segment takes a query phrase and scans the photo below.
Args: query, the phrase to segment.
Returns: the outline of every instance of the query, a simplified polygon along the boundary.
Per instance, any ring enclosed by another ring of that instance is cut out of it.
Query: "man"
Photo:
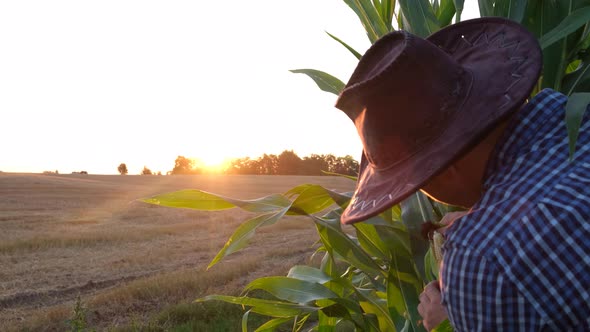
[[[542,56],[536,39],[519,24],[500,18],[484,18],[464,22],[445,28],[424,40],[404,32],[394,32],[377,41],[364,55],[336,104],[355,122],[364,148],[358,184],[351,203],[342,215],[342,222],[348,224],[364,220],[389,208],[420,188],[434,199],[471,209],[465,214],[448,216],[444,222],[453,222],[444,232],[446,239],[439,283],[430,283],[424,290],[419,308],[425,328],[430,329],[448,317],[456,331],[590,331],[590,153],[590,121],[583,120],[574,161],[568,160],[568,138],[564,121],[565,95],[548,89],[542,91],[523,106],[540,75]]]

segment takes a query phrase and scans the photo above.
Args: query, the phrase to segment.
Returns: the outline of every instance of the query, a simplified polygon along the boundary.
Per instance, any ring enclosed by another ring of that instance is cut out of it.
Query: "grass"
[[[195,303],[189,302],[216,290],[220,290],[225,294],[239,295],[240,286],[250,279],[248,275],[266,261],[266,257],[257,258],[247,257],[221,264],[206,272],[193,269],[163,274],[130,282],[101,293],[84,301],[84,311],[87,317],[86,326],[99,329],[106,328],[102,320],[119,315],[122,311],[129,317],[129,321],[121,326],[110,326],[108,330],[123,331],[167,331],[171,330],[206,331],[232,331],[241,324],[241,318],[244,312],[239,306],[216,302]],[[27,327],[31,330],[65,330],[72,317],[72,306],[78,306],[78,301],[73,304],[61,305],[53,308],[43,315],[33,317],[33,323]],[[273,273],[284,274],[286,268],[274,262]],[[253,321],[262,324],[265,318],[254,315]]]
[[[332,177],[269,176],[88,176],[17,174],[2,173],[0,179],[0,207],[0,211],[8,211],[0,219],[0,324],[2,331],[68,331],[67,319],[71,319],[79,295],[88,326],[99,331],[235,331],[241,324],[242,308],[217,302],[193,304],[193,300],[208,294],[238,294],[249,281],[265,275],[284,275],[290,266],[301,263],[311,256],[317,237],[312,223],[304,218],[290,216],[273,226],[260,229],[251,241],[250,246],[207,271],[206,266],[240,223],[253,215],[239,210],[232,210],[210,213],[192,210],[163,208],[135,202],[139,198],[182,189],[195,188],[243,199],[255,198],[282,192],[302,183],[316,183],[339,191],[349,191],[355,185],[350,180]],[[251,315],[252,327],[262,324],[263,318]]]

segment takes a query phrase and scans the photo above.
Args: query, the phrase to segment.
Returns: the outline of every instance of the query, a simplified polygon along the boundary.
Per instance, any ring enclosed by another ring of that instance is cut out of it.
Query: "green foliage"
[[[587,108],[590,103],[590,93],[576,93],[570,97],[566,106],[566,125],[568,132],[569,139],[569,143],[570,160],[574,160],[575,147],[575,143],[577,139],[579,132],[579,128],[582,121],[583,116]]]
[[[564,38],[573,33],[585,25],[590,21],[590,6],[589,6],[574,11],[564,18],[559,25],[549,32],[542,37],[539,41],[543,49]]]
[[[291,70],[291,72],[296,73],[300,73],[305,74],[312,78],[321,90],[332,93],[337,94],[341,92],[345,85],[342,81],[336,78],[331,75],[324,72],[312,69],[299,69],[297,70]]]
[[[86,315],[87,311],[82,302],[80,296],[77,296],[72,313],[72,318],[66,321],[66,322],[69,327],[69,331],[74,332],[85,332],[94,331],[94,329],[89,329],[87,326],[87,319]]]
[[[416,35],[424,38],[432,34],[440,29],[440,25],[431,4],[428,0],[399,0],[402,14],[405,20],[404,29]]]
[[[210,301],[202,303],[181,303],[166,307],[148,320],[141,317],[134,318],[128,325],[120,326],[107,330],[114,332],[189,332],[195,331],[204,332],[232,332],[236,331],[242,322],[242,318],[244,313],[241,307],[228,303],[216,301]],[[254,326],[258,326],[264,324],[268,319],[264,316],[253,314],[247,316],[249,325]],[[278,331],[290,331],[292,330],[283,328]]]
[[[410,242],[410,233],[418,230],[410,230],[400,218],[403,208],[397,207],[364,223],[355,225],[355,236],[343,230],[340,223],[340,214],[349,202],[351,195],[332,191],[316,185],[307,184],[296,187],[281,195],[273,195],[256,200],[243,201],[197,191],[184,191],[162,195],[144,200],[145,202],[167,206],[212,210],[236,207],[261,214],[241,224],[211,263],[210,267],[228,255],[243,248],[259,227],[264,227],[280,221],[285,214],[307,216],[314,222],[321,241],[318,253],[324,252],[324,259],[321,267],[305,266],[294,266],[286,277],[266,277],[255,280],[245,287],[243,296],[210,295],[197,301],[222,301],[248,307],[250,312],[273,317],[262,329],[293,322],[295,327],[303,321],[321,327],[353,326],[360,330],[373,331],[399,331],[406,325],[409,331],[421,331],[417,312],[418,296],[424,283],[415,261]],[[407,224],[419,223],[420,218],[433,206],[429,203],[424,212],[411,216]],[[264,291],[275,299],[264,299],[248,296],[254,290]],[[418,193],[417,202],[429,201],[423,195]],[[318,318],[312,322],[308,320],[313,315]]]
[[[453,330],[452,326],[450,324],[449,320],[445,320],[435,328],[431,331],[434,332],[452,332]]]

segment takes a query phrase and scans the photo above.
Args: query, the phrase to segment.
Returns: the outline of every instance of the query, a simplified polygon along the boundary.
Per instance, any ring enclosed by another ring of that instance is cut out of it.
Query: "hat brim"
[[[522,26],[506,19],[493,17],[469,20],[444,28],[426,39],[440,47],[472,74],[472,84],[466,97],[443,134],[406,160],[396,163],[394,167],[382,170],[372,167],[363,154],[357,187],[350,203],[340,219],[342,223],[349,224],[365,220],[380,213],[403,200],[419,189],[431,178],[471,149],[499,123],[523,105],[538,80],[542,65],[542,53],[536,38]],[[492,61],[490,66],[490,58],[497,58],[499,61]]]

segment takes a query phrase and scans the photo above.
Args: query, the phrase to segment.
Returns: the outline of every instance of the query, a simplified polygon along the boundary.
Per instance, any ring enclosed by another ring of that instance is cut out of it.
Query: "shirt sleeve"
[[[450,321],[456,331],[536,331],[541,330],[542,324],[541,318],[534,309],[518,291],[514,285],[495,269],[495,264],[471,249],[460,247],[445,247],[444,257],[440,272],[443,303],[447,309]]]

